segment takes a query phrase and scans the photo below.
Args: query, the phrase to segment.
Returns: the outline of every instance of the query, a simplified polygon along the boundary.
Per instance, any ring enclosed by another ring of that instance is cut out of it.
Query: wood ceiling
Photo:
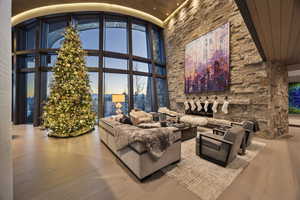
[[[262,56],[269,61],[275,61],[290,65],[300,64],[300,0],[235,0],[244,18]],[[164,21],[169,16],[166,14],[170,14],[186,0],[89,0],[89,2],[106,3],[115,4],[132,8],[146,12]],[[13,16],[22,12],[35,8],[54,4],[77,3],[86,2],[82,0],[12,0],[12,12]]]
[[[132,8],[143,11],[152,15],[164,21],[178,6],[182,4],[186,0],[90,0],[87,2],[108,3],[115,4]],[[31,9],[55,4],[76,3],[84,3],[88,1],[81,0],[12,0],[12,14],[13,16],[20,13]]]
[[[254,26],[255,30],[250,31],[255,39],[256,35],[261,45],[263,51],[267,60],[270,61],[279,62],[288,65],[293,65],[300,64],[300,0],[236,0],[237,4],[238,4],[244,18],[248,14]]]

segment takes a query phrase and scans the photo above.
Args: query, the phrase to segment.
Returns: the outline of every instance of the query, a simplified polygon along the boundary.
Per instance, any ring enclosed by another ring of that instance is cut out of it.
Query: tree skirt
[[[181,185],[198,196],[202,200],[216,200],[222,193],[234,180],[248,165],[258,154],[267,144],[260,142],[254,140],[244,156],[239,156],[231,163],[225,168],[203,159],[196,155],[195,150],[195,139],[192,139],[182,143],[182,151],[181,160],[179,163],[171,165],[161,170],[168,176],[176,180]]]

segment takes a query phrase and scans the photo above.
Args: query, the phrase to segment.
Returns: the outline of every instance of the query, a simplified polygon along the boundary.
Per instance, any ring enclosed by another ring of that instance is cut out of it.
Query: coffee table
[[[183,141],[191,139],[197,136],[197,126],[193,126],[189,124],[183,123],[167,123],[167,126],[171,127],[175,127],[179,130],[177,131],[181,131],[181,141]]]

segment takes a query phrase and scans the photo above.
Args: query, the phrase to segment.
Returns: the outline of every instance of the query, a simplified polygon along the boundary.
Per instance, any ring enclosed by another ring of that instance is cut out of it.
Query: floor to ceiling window
[[[68,24],[72,24],[76,26],[82,42],[82,46],[86,54],[85,58],[89,76],[91,88],[93,104],[93,109],[99,118],[116,114],[117,104],[120,106],[123,113],[127,113],[134,108],[138,108],[148,112],[155,111],[161,106],[168,106],[168,99],[164,51],[161,28],[147,22],[132,17],[115,14],[109,14],[93,12],[64,14],[41,17],[37,19],[32,19],[13,27],[13,73],[15,94],[13,98],[16,102],[13,108],[13,120],[15,124],[32,122],[36,125],[40,125],[43,106],[50,93],[50,88],[53,77],[52,69],[55,64],[57,56],[57,51],[60,47],[64,39],[63,33]]]
[[[29,122],[33,122],[34,108],[34,75],[36,74],[32,73],[26,73],[26,92],[26,121]]]

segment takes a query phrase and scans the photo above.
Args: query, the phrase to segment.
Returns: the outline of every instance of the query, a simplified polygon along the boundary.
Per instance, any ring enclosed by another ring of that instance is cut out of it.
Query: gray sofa
[[[100,119],[99,124],[99,129],[101,141],[130,169],[136,176],[137,178],[141,180],[157,171],[166,166],[172,163],[179,161],[181,157],[181,131],[175,131],[176,138],[176,142],[169,146],[165,152],[162,157],[157,160],[153,159],[146,150],[145,146],[138,142],[136,142],[118,151],[116,147],[115,136],[115,132],[116,130],[112,124],[108,121],[104,119]]]

